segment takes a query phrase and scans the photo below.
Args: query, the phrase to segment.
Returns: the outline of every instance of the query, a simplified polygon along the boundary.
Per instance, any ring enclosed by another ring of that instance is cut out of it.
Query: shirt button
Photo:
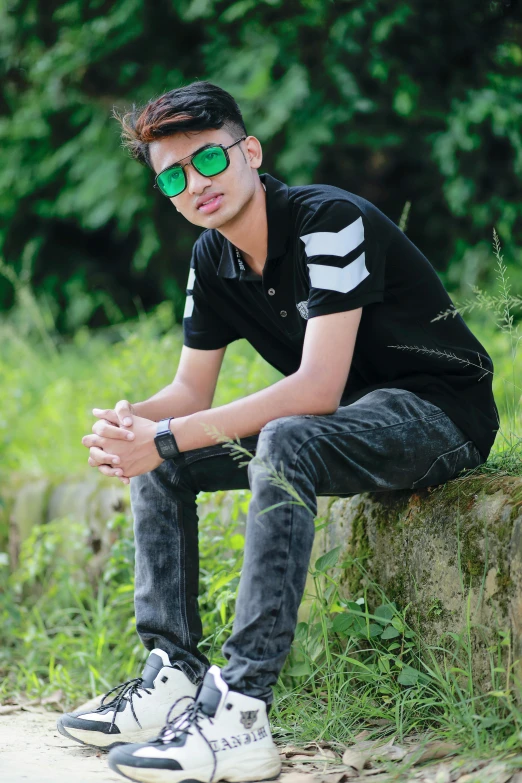
[[[267,290],[269,295],[274,295],[275,293],[275,289],[271,288]]]
[[[282,317],[286,317],[287,315],[287,311],[284,310],[280,311],[281,318]]]

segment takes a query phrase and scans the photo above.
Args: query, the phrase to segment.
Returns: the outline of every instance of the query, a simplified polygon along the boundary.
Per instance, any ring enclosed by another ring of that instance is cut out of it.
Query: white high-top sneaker
[[[172,666],[166,652],[155,648],[149,655],[141,676],[120,685],[108,692],[103,698],[101,705],[93,711],[68,713],[61,716],[57,722],[57,729],[64,735],[78,742],[107,750],[123,743],[142,742],[156,734],[164,725],[167,714],[172,703],[182,697],[194,697],[198,686],[194,685],[180,669]],[[179,714],[186,705],[181,703],[175,714]],[[111,701],[106,701],[107,697],[116,691]]]
[[[213,665],[207,673],[197,696],[176,719],[169,717],[158,737],[144,744],[125,745],[114,749],[109,753],[108,761],[111,768],[129,779],[146,783],[215,783],[222,780],[233,782],[271,780],[278,776],[282,766],[279,754],[272,740],[265,702],[230,690],[222,678],[219,667]]]

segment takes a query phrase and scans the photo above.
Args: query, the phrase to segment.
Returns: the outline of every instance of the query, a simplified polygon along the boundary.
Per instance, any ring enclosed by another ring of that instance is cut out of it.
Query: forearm
[[[333,412],[331,404],[309,378],[295,373],[260,391],[223,406],[196,412],[171,422],[171,427],[180,451],[184,451],[218,443],[217,439],[207,432],[203,424],[207,425],[230,437],[235,439],[258,433],[265,424],[274,419],[290,415],[311,414],[321,415]]]
[[[199,396],[195,390],[178,381],[174,380],[173,382],[145,401],[131,403],[135,414],[141,417],[155,421],[170,417],[184,417],[209,408],[211,402],[205,397]]]

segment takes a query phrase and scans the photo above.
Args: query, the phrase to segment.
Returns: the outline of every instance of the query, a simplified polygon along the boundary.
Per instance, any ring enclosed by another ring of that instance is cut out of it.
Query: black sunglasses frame
[[[226,165],[218,174],[222,173],[230,166],[230,159],[227,151],[248,137],[244,136],[227,146],[220,144],[207,144],[197,150],[193,153],[181,159],[177,162],[167,167],[158,173],[155,178],[154,187],[158,189],[162,194],[168,198],[175,198],[183,193],[187,186],[188,182],[187,177],[184,171],[185,166],[192,165],[199,174],[206,176],[203,172],[201,172],[193,162],[193,158],[200,153],[207,149],[218,147],[222,149],[224,153],[226,161]],[[181,168],[185,177],[185,184],[182,190],[174,196],[169,196],[163,192],[158,183],[158,178],[167,171],[175,168]],[[191,158],[188,162],[182,165],[180,165],[182,161],[188,158]]]

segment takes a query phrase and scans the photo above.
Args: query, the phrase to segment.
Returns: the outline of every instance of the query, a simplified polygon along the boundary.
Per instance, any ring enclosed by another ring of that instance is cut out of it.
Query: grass
[[[470,665],[473,624],[470,614],[464,635],[430,646],[409,626],[407,609],[390,603],[377,585],[371,585],[372,594],[381,596],[377,605],[371,605],[368,591],[346,599],[332,575],[338,554],[334,549],[311,565],[315,590],[307,621],[298,625],[294,644],[278,684],[272,722],[279,737],[296,743],[321,739],[346,743],[365,726],[378,735],[403,737],[422,730],[456,742],[474,753],[507,752],[521,746],[522,716],[517,700],[512,661],[503,664],[510,635],[499,635],[490,655],[495,688],[483,695],[477,688]],[[6,555],[0,556],[0,624],[3,644],[0,648],[0,698],[45,695],[60,688],[67,708],[136,675],[145,654],[135,634],[133,615],[133,553],[131,520],[128,514],[118,514],[107,522],[115,534],[109,559],[98,577],[84,526],[62,518],[34,529],[23,545],[19,567],[10,574]],[[181,331],[168,304],[161,305],[151,316],[92,335],[81,329],[68,343],[51,334],[43,340],[47,320],[27,283],[19,282],[18,298],[25,306],[25,321],[19,321],[20,311],[0,324],[0,368],[5,390],[0,431],[0,473],[6,483],[15,472],[27,479],[38,475],[84,473],[87,453],[80,444],[81,436],[90,429],[92,406],[111,406],[118,398],[141,399],[168,383],[174,375],[181,346]],[[521,298],[511,296],[499,245],[495,238],[500,292],[486,295],[474,292],[480,304],[463,303],[470,327],[492,356],[495,368],[494,391],[501,416],[501,430],[483,473],[522,475],[521,369],[517,354],[520,338],[513,313]],[[202,646],[212,660],[221,664],[220,647],[231,626],[242,558],[244,520],[251,495],[247,491],[200,493],[201,547],[201,606],[205,636]],[[281,377],[242,340],[228,349],[214,404],[219,405],[268,385]],[[287,491],[291,502],[302,502],[285,477],[268,464],[269,479]],[[0,529],[0,550],[7,540],[6,521]],[[234,442],[214,433],[229,448]],[[168,368],[164,356],[173,356]]]

